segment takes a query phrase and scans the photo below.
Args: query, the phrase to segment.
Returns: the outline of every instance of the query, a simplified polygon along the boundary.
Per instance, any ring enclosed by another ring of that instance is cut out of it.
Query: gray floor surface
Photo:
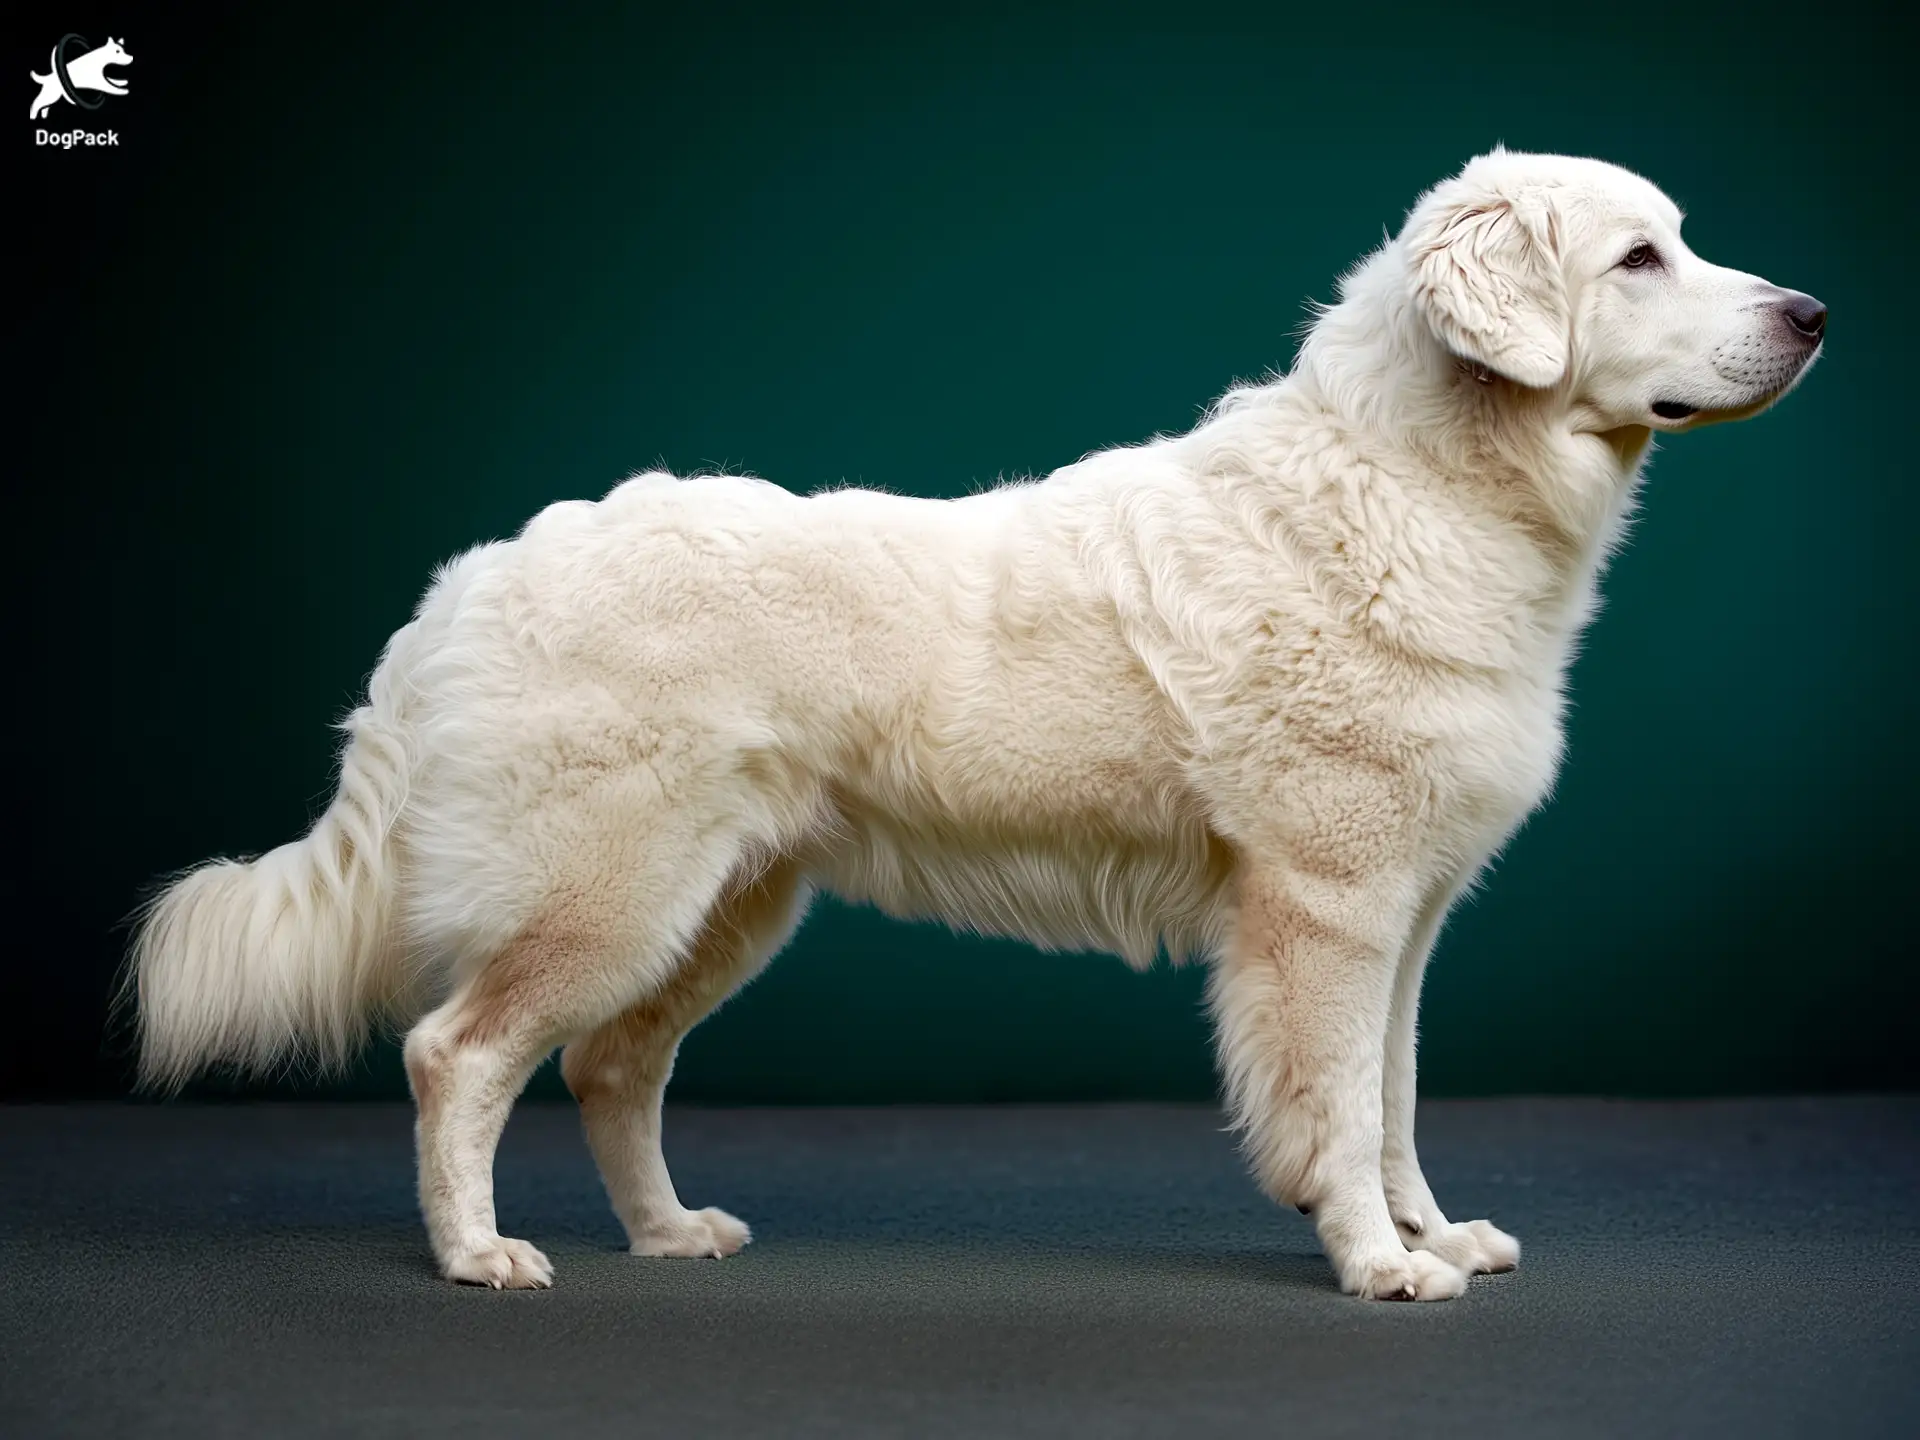
[[[1920,1433],[1920,1098],[1644,1104],[1567,1101],[1432,1103],[1422,1109],[1428,1175],[1455,1218],[1489,1215],[1526,1242],[1523,1267],[1441,1305],[1365,1304],[1339,1296],[1307,1222],[1257,1194],[1212,1109],[1154,1106],[670,1111],[667,1147],[685,1200],[723,1205],[755,1224],[756,1244],[722,1263],[626,1256],[570,1109],[524,1105],[510,1123],[497,1170],[502,1229],[541,1244],[558,1268],[554,1291],[494,1294],[438,1281],[413,1212],[409,1112],[386,1105],[0,1107],[0,1433],[11,1436],[1103,1436],[1686,1436],[1911,1435]]]

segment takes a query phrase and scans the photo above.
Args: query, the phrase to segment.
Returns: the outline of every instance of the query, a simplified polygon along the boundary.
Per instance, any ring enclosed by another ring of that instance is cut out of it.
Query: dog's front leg
[[[1236,932],[1217,964],[1210,989],[1229,1101],[1257,1176],[1269,1195],[1310,1212],[1346,1292],[1368,1298],[1420,1300],[1451,1299],[1465,1290],[1466,1274],[1430,1251],[1410,1251],[1395,1228],[1382,1185],[1384,1051],[1396,971],[1418,907],[1411,880],[1389,868],[1340,863],[1307,841],[1243,860],[1238,880]]]
[[[1429,1250],[1470,1273],[1493,1273],[1515,1269],[1520,1257],[1520,1242],[1486,1220],[1451,1223],[1435,1200],[1419,1162],[1415,1141],[1417,1018],[1423,975],[1447,913],[1464,883],[1456,881],[1436,889],[1423,909],[1399,963],[1388,1025],[1383,1092],[1383,1182],[1390,1212],[1408,1248]]]

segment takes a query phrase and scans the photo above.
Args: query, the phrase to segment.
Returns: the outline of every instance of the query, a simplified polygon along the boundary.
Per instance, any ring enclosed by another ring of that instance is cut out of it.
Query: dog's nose
[[[1788,295],[1781,303],[1781,309],[1792,329],[1800,336],[1816,344],[1823,338],[1827,315],[1826,307],[1814,297],[1796,292]]]

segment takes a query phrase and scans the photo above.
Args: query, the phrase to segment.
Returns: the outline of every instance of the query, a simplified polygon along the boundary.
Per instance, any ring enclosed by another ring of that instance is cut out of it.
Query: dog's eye
[[[1656,264],[1660,261],[1658,254],[1649,243],[1639,242],[1632,246],[1620,262],[1626,267],[1636,269]]]

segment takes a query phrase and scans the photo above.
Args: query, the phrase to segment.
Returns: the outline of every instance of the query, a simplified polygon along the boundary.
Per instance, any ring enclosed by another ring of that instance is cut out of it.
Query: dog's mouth
[[[1676,401],[1657,401],[1650,406],[1650,412],[1658,423],[1655,427],[1669,432],[1695,429],[1714,424],[1740,421],[1759,415],[1779,400],[1792,386],[1790,381],[1742,403],[1719,406],[1696,406]]]
[[[1648,407],[1654,424],[1652,428],[1669,431],[1692,430],[1703,426],[1747,419],[1762,413],[1795,387],[1804,376],[1819,352],[1811,349],[1783,373],[1776,368],[1752,379],[1760,381],[1758,390],[1750,388],[1752,381],[1746,376],[1739,377],[1741,389],[1749,391],[1745,397],[1727,402],[1716,399],[1697,404],[1670,398],[1655,399]]]

